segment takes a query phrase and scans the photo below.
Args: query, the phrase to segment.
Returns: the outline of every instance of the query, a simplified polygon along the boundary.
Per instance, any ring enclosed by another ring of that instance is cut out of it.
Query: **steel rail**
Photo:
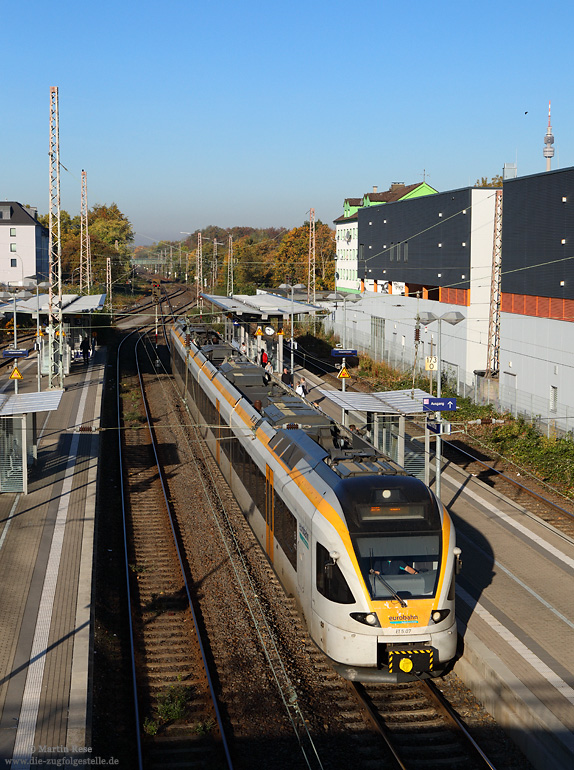
[[[465,724],[436,685],[431,680],[426,680],[420,683],[439,711],[464,738],[467,744],[471,746],[476,757],[482,762],[483,766],[491,770],[496,770],[496,768],[473,738]]]
[[[132,597],[130,585],[130,576],[128,546],[126,498],[126,486],[124,481],[122,443],[122,432],[120,428],[122,421],[120,385],[120,363],[121,359],[120,351],[124,343],[133,335],[140,332],[140,329],[135,329],[124,337],[118,345],[116,367],[117,413],[118,439],[119,464],[120,468],[120,490],[123,534],[124,540],[124,555],[127,601],[128,605],[128,619],[131,659],[132,693],[133,691],[137,758],[137,764],[138,770],[143,770],[143,763],[138,694],[135,655],[134,630],[131,610],[132,604]]]

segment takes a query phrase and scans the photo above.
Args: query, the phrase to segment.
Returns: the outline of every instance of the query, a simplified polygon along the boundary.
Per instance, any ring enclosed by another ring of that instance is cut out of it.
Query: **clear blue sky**
[[[385,191],[393,181],[418,182],[426,169],[427,181],[440,191],[459,188],[500,173],[504,162],[518,162],[519,176],[545,171],[542,150],[550,98],[556,151],[553,168],[574,166],[574,112],[571,41],[574,24],[574,5],[555,2],[450,2],[366,0],[357,4],[338,0],[280,3],[238,0],[139,2],[101,0],[86,4],[64,0],[31,0],[1,4],[3,33],[0,129],[0,199],[14,199],[48,212],[49,86],[59,86],[60,136],[62,207],[74,215],[80,211],[81,169],[87,172],[89,205],[116,202],[133,224],[139,243],[184,237],[179,233],[210,225],[295,226],[303,223],[314,206],[317,218],[329,223],[342,213],[343,199],[362,195],[375,185]]]

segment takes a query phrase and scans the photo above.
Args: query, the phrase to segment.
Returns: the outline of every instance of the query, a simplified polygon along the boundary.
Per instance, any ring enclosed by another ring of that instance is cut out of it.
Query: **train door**
[[[310,575],[311,560],[310,547],[310,534],[309,529],[303,521],[298,521],[297,546],[297,574],[299,593],[302,598],[305,593],[306,589],[309,585]],[[309,590],[309,596],[312,594]]]
[[[266,539],[266,551],[271,562],[273,564],[274,550],[273,546],[274,536],[274,474],[272,469],[266,465],[266,484],[265,507]]]

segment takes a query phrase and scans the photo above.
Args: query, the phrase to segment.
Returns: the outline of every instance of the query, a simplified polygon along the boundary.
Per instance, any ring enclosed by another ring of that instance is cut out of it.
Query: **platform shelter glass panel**
[[[0,418],[0,492],[22,492],[24,484],[23,471],[22,416]]]

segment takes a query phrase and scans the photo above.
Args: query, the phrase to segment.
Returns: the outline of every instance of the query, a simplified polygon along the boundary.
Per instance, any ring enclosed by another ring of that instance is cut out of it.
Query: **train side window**
[[[317,543],[316,556],[316,579],[317,589],[323,596],[329,600],[339,604],[355,604],[355,599],[338,565],[330,558],[328,550],[319,543]]]
[[[297,521],[277,492],[275,491],[274,509],[275,513],[275,525],[274,530],[275,538],[287,557],[292,567],[297,570]]]

